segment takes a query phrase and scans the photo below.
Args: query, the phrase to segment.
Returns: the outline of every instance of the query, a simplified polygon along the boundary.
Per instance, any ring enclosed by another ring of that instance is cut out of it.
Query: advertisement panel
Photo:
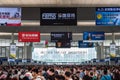
[[[116,44],[114,43],[110,43],[110,57],[116,57]]]
[[[15,43],[11,43],[10,46],[10,58],[15,59],[16,59],[16,44]]]
[[[33,52],[32,53],[32,59],[37,61],[48,62],[81,62],[83,58],[88,57],[84,55],[88,53],[88,50],[87,49],[73,48],[35,48]]]
[[[19,42],[40,42],[40,32],[19,32],[18,34],[18,38]]]
[[[94,47],[94,43],[92,42],[84,42],[81,40],[79,41],[78,42],[78,47],[81,48],[88,48],[91,47],[89,48]]]
[[[97,40],[97,41],[101,41],[105,40],[105,37],[104,32],[84,32],[83,35],[83,40],[89,41],[93,41],[93,42]]]
[[[103,7],[99,7],[101,8],[96,8],[96,25],[102,25],[106,26],[104,25],[109,26],[115,26],[120,25],[120,8],[116,7],[105,7],[107,8]]]
[[[66,25],[64,26],[69,25],[69,26],[72,25],[77,25],[77,8],[70,8],[66,7],[67,8],[58,7],[54,8],[56,7],[47,8],[49,7],[45,8],[40,8],[40,25],[44,25],[42,26],[46,25],[51,26],[61,26],[62,24],[62,26]]]
[[[51,42],[66,41],[71,41],[72,39],[72,32],[51,32]]]
[[[71,46],[71,42],[69,41],[59,41],[57,42],[56,43],[56,48],[70,48]]]
[[[21,8],[10,8],[4,7],[0,7],[0,26],[21,26]]]

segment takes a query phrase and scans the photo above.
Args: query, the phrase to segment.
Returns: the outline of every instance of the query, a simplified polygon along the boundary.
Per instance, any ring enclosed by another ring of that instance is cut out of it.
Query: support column
[[[113,32],[112,35],[112,43],[115,43],[115,36]]]
[[[14,33],[11,33],[11,42],[9,47],[10,49],[11,44],[15,43],[14,42]],[[12,53],[8,52],[10,53],[5,56],[8,57],[10,58],[10,54]]]
[[[25,41],[24,43],[24,54],[23,59],[27,59],[27,46]]]
[[[12,33],[11,38],[13,44],[14,42],[14,33]]]
[[[104,46],[102,41],[101,43],[98,47],[97,45],[97,59],[100,59],[98,60],[103,59],[104,59]]]
[[[105,58],[104,47],[103,42],[101,42],[101,59],[104,59]]]
[[[32,59],[32,47],[31,46],[27,46],[27,50],[28,56],[27,54],[27,59]]]

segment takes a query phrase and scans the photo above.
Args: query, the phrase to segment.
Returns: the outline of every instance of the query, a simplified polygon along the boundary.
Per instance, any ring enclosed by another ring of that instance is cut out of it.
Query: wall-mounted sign
[[[105,40],[105,37],[104,32],[84,32],[83,35],[83,40],[91,42],[97,41],[101,41]]]
[[[116,57],[116,44],[115,43],[111,43],[110,46],[110,57]]]
[[[81,48],[88,48],[91,47],[89,48],[94,47],[94,43],[92,42],[84,42],[81,40],[82,41],[78,41],[78,47]]]
[[[60,7],[62,8],[58,7],[60,8],[57,7],[55,8],[40,8],[40,24],[43,25],[54,26],[55,25],[59,26],[60,25],[77,25],[77,8],[64,8]]]
[[[21,8],[13,8],[1,7],[0,10],[0,26],[21,26]]]
[[[10,58],[14,59],[13,58],[15,59],[16,57],[16,44],[15,43],[11,43],[10,46]]]
[[[120,6],[119,8],[117,7],[105,7],[107,8],[103,7],[105,8],[101,7],[100,8],[96,8],[96,25],[101,25],[106,26],[104,25],[108,26],[106,25],[111,26],[115,26],[120,25]]]
[[[19,42],[40,42],[40,32],[19,32],[18,34]]]

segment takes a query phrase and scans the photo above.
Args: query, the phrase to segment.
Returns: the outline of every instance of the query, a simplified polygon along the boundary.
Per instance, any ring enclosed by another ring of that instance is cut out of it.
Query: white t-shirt
[[[41,80],[40,76],[37,76],[35,80]]]
[[[28,72],[24,75],[27,76],[30,80],[33,79],[32,73]]]

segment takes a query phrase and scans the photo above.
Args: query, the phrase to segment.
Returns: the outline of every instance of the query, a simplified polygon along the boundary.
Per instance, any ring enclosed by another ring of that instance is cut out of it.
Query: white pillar
[[[24,57],[22,58],[27,59],[27,46],[25,41],[24,44]]]
[[[104,59],[105,58],[104,54],[105,56],[104,51],[104,45],[102,41],[101,44],[101,59]]]

